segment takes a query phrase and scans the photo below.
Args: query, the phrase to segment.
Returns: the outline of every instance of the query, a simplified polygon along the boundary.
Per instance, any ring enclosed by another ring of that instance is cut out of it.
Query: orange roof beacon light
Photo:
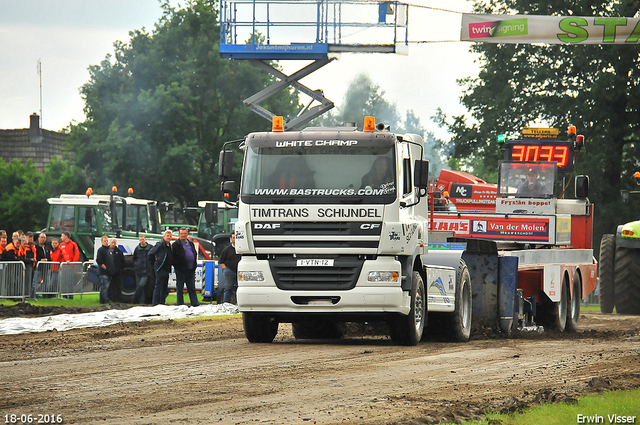
[[[274,116],[272,119],[272,132],[284,132],[283,117],[281,116]]]
[[[637,185],[640,185],[640,172],[638,171],[636,171],[633,176],[635,180]]]
[[[133,188],[129,187],[127,193],[128,191],[128,195],[131,196],[132,196],[134,191]]]
[[[365,116],[364,121],[364,126],[363,131],[366,132],[375,132],[375,117],[369,116]]]
[[[117,186],[113,185],[111,191],[112,189],[112,193],[117,193],[118,189],[117,190]]]
[[[90,197],[93,193],[93,189],[90,187],[88,187],[85,193],[87,197]]]
[[[584,135],[577,135],[576,138],[575,146],[576,150],[580,150],[584,145]]]
[[[576,127],[572,125],[568,127],[568,134],[572,134],[575,135],[576,133]]]

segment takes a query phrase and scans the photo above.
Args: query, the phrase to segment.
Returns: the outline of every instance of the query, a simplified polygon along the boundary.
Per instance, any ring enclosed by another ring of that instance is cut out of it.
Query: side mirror
[[[575,195],[577,199],[587,199],[589,194],[589,177],[584,175],[578,175],[575,179]]]
[[[153,233],[158,233],[160,232],[158,220],[158,208],[156,204],[152,204],[150,205],[149,206],[149,212],[151,223],[151,229]]]
[[[233,165],[233,151],[220,151],[218,170],[219,172],[219,176],[222,180],[231,178]]]
[[[624,205],[629,205],[630,203],[630,191],[628,190],[621,190],[621,194],[622,202]]]
[[[205,220],[206,220],[208,224],[216,223],[217,222],[218,212],[218,207],[217,203],[206,203],[205,206],[204,212],[205,216]]]
[[[226,181],[222,183],[222,190],[223,198],[225,202],[233,202],[231,195],[233,193],[236,191],[235,182],[233,181]]]
[[[429,160],[416,160],[414,167],[414,178],[415,186],[421,189],[427,189],[429,184]]]

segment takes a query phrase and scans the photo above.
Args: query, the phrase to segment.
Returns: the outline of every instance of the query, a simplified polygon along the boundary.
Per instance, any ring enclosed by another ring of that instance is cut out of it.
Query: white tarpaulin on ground
[[[627,44],[638,45],[640,38],[640,18],[612,17],[547,16],[535,15],[498,15],[462,14],[461,41],[471,41],[497,43],[523,43],[530,44],[535,43],[558,44]]]
[[[11,318],[0,320],[0,335],[18,334],[34,332],[41,332],[54,330],[63,331],[80,328],[107,326],[112,324],[150,320],[162,320],[236,314],[240,313],[236,305],[227,303],[220,305],[201,305],[197,307],[157,305],[153,307],[134,307],[124,310],[115,310],[78,314],[63,314],[51,316],[32,318]]]

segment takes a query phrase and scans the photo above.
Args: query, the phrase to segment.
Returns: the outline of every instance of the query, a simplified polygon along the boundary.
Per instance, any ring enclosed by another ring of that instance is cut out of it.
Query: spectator
[[[114,286],[117,292],[121,286],[122,277],[122,273],[124,269],[124,263],[125,263],[123,251],[117,246],[117,239],[113,238],[109,240],[109,254],[113,260],[113,272],[111,282]],[[111,290],[113,294],[114,290]]]
[[[61,267],[60,272],[61,273],[60,278],[61,292],[66,293],[73,293],[74,289],[75,275],[79,274],[77,268],[70,266],[69,263],[76,263],[80,261],[80,254],[78,245],[70,239],[70,233],[67,231],[63,231],[61,235],[62,242],[58,248],[61,252],[63,257],[63,262],[66,263],[66,267]],[[73,298],[72,294],[67,298]]]
[[[165,304],[168,291],[168,282],[173,260],[171,246],[172,230],[166,230],[163,235],[163,239],[156,244],[149,252],[150,262],[154,264],[154,268],[156,277],[152,301],[152,305]]]
[[[6,231],[2,230],[0,230],[0,261],[2,260],[4,251],[7,244],[7,236]]]
[[[139,245],[134,250],[133,256],[134,270],[136,277],[136,291],[134,295],[134,303],[137,302],[144,305],[147,302],[145,294],[145,288],[152,269],[152,265],[149,260],[149,253],[151,249],[151,245],[147,243],[145,235],[139,235]]]
[[[222,270],[222,278],[220,279],[222,295],[222,299],[223,303],[228,302],[232,303],[236,302],[237,280],[237,269],[241,256],[235,252],[235,233],[231,231],[230,238],[230,244],[222,252],[219,259],[219,263]]]
[[[61,235],[62,242],[59,246],[59,250],[60,249],[65,262],[80,262],[80,254],[78,245],[70,239],[70,233],[67,231],[63,231]]]
[[[49,279],[50,284],[46,287],[45,292],[54,293],[60,293],[58,285],[59,281],[59,275],[60,263],[64,261],[63,257],[62,252],[59,248],[59,238],[53,238],[51,242],[51,248],[50,257],[52,262]]]
[[[183,289],[186,283],[187,291],[189,295],[191,306],[195,307],[199,305],[195,288],[195,272],[197,265],[197,254],[194,243],[188,237],[188,228],[182,227],[179,231],[179,240],[174,242],[172,246],[173,264],[176,275],[176,285],[177,305],[184,305],[183,294]]]
[[[47,238],[45,232],[40,232],[38,239],[38,243],[36,246],[36,266],[34,278],[34,285],[35,289],[39,289],[37,287],[39,283],[44,283],[44,272],[47,266],[43,265],[39,265],[40,261],[51,261],[50,249],[46,242]],[[46,291],[43,284],[40,289],[42,291]],[[43,297],[48,298],[51,296],[46,294]]]
[[[12,235],[12,242],[6,245],[3,254],[3,261],[18,261],[18,251],[21,247],[19,233],[15,231]]]
[[[37,248],[34,242],[34,236],[33,232],[28,231],[25,236],[28,242],[28,244],[27,249],[33,252],[33,258],[36,259],[37,255]]]
[[[110,303],[109,296],[109,286],[112,278],[114,266],[113,261],[113,257],[109,252],[109,238],[104,234],[101,239],[101,247],[97,249],[96,258],[96,262],[98,266],[98,278],[100,283],[99,296],[99,302],[102,304]]]
[[[34,251],[30,245],[31,245],[26,237],[22,237],[24,238],[20,238],[20,242],[21,246],[18,252],[18,259],[25,264],[25,284],[28,284],[30,288],[30,297],[35,299],[35,292],[34,277],[33,272],[36,260]]]

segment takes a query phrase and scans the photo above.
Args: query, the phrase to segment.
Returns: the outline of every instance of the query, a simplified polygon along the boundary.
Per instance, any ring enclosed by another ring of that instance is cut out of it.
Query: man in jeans
[[[177,305],[181,305],[184,303],[183,296],[183,289],[186,283],[187,291],[189,295],[191,306],[195,307],[199,305],[195,288],[195,272],[197,265],[197,254],[194,243],[188,237],[188,229],[183,227],[179,231],[179,240],[173,243],[172,247],[173,257],[173,264],[176,275],[176,285]]]
[[[107,236],[103,234],[101,241],[102,246],[98,250],[96,256],[96,262],[98,265],[98,274],[100,285],[100,293],[99,300],[101,304],[107,304],[110,302],[109,297],[109,287],[114,269],[113,257],[109,252],[109,240]]]
[[[222,269],[222,277],[220,280],[220,289],[223,294],[223,303],[235,303],[235,296],[238,284],[237,283],[237,269],[241,256],[235,252],[235,233],[231,231],[230,238],[230,245],[224,248],[220,255],[219,264]]]

